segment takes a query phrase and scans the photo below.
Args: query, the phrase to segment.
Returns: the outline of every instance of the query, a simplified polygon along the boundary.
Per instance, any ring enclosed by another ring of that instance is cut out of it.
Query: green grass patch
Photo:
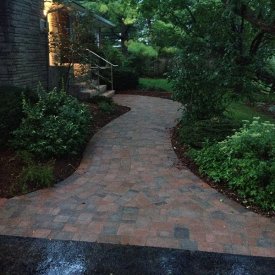
[[[158,79],[144,78],[140,78],[139,81],[139,86],[141,89],[148,90],[161,91],[170,92],[172,91],[172,87],[170,83],[169,83],[167,79]]]
[[[270,121],[271,123],[275,123],[275,120],[270,116],[259,111],[255,108],[251,107],[248,106],[243,103],[239,102],[234,102],[228,107],[227,112],[227,116],[237,122],[240,122],[244,120],[252,121],[253,119],[253,117],[261,117],[259,118],[263,121]]]

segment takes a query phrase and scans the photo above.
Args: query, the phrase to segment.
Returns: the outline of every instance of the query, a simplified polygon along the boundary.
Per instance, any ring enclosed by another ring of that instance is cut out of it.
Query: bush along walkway
[[[217,192],[189,171],[176,169],[177,158],[170,143],[170,129],[176,124],[176,120],[180,115],[178,104],[169,100],[150,97],[119,95],[114,98],[119,104],[131,107],[131,111],[113,121],[98,132],[89,143],[81,165],[75,174],[53,188],[42,190],[23,196],[0,201],[0,234],[52,239],[73,240],[107,243],[115,243],[146,246],[164,247],[238,254],[275,257],[275,218],[267,218],[251,212]]]

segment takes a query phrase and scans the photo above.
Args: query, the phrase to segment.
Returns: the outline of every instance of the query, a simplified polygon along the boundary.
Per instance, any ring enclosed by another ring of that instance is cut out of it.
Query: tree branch
[[[254,12],[248,5],[242,4],[240,9],[236,8],[233,9],[234,13],[240,16],[257,28],[263,32],[275,35],[275,23],[268,23],[262,19],[258,18]],[[229,0],[221,0],[223,4],[227,7],[229,7],[231,1]]]

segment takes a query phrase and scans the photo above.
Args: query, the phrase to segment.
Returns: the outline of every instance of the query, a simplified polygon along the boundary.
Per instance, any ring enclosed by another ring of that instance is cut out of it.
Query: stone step
[[[114,96],[115,94],[115,90],[108,90],[110,91],[106,91],[106,92],[102,94],[102,96],[110,98]]]
[[[75,83],[75,87],[77,87],[78,93],[76,96],[83,100],[88,99],[94,96],[99,95],[108,97],[112,97],[114,95],[114,91],[107,91],[107,85],[100,85],[95,88],[89,87],[88,86],[85,82]]]
[[[99,94],[102,94],[106,92],[107,90],[107,85],[100,85],[98,86],[97,87],[98,91],[99,89]]]

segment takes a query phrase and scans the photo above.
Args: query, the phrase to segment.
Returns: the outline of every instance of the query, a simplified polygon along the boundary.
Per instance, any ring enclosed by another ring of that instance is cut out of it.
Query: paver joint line
[[[0,201],[0,234],[40,238],[104,242],[146,246],[152,246],[237,254],[275,257],[275,219],[269,219],[248,211],[241,206],[232,203],[214,190],[188,170],[180,170],[176,168],[177,158],[171,145],[169,131],[180,117],[179,104],[173,101],[157,98],[138,96],[116,95],[114,99],[117,103],[130,107],[131,111],[113,121],[97,133],[89,143],[78,171],[68,179],[51,189],[42,190],[16,198]]]

